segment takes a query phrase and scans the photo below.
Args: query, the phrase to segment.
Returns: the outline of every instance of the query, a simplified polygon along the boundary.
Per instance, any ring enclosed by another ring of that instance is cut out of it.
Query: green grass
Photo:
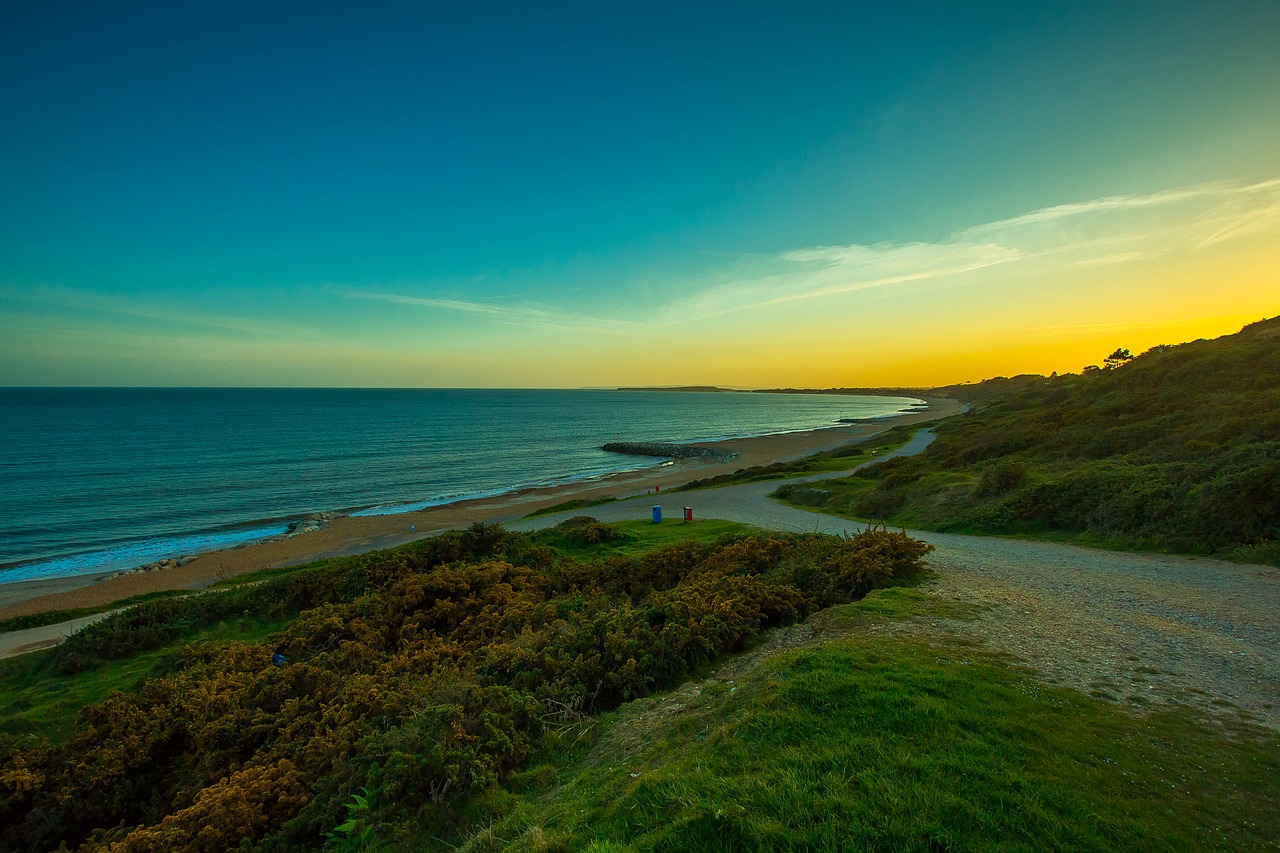
[[[236,619],[224,621],[167,646],[120,660],[108,661],[93,669],[69,675],[58,674],[53,665],[52,649],[0,661],[0,733],[15,735],[42,735],[56,741],[71,731],[82,707],[103,700],[115,691],[134,692],[146,678],[162,674],[171,668],[173,651],[184,645],[205,641],[224,644],[233,640],[252,641],[264,638],[285,621],[248,613]]]
[[[353,558],[348,556],[345,557],[329,557],[302,564],[274,568],[260,569],[215,582],[206,587],[207,590],[223,590],[259,584],[265,581],[281,578],[324,568]]]
[[[873,622],[912,619],[971,621],[975,618],[979,610],[976,605],[954,601],[935,595],[924,593],[910,586],[895,586],[874,591],[855,605],[834,608],[830,616],[832,624],[845,628],[858,626]]]
[[[792,507],[834,515],[868,523],[883,522],[893,527],[961,534],[1062,543],[1125,552],[1164,553],[1183,553],[1186,549],[1172,548],[1166,540],[1102,535],[1086,530],[1051,529],[1040,523],[1013,524],[1004,516],[996,498],[985,498],[974,495],[980,478],[967,473],[948,471],[927,471],[911,482],[895,485],[891,491],[881,488],[881,480],[856,474],[815,484],[781,488],[769,496]],[[1280,550],[1270,544],[1214,554],[1221,559],[1280,565]],[[1027,480],[1033,485],[1041,476],[1033,473]]]
[[[12,735],[40,734],[56,741],[70,732],[82,707],[102,700],[115,691],[134,692],[144,679],[165,670],[165,650],[159,650],[112,662],[97,669],[72,675],[60,675],[54,672],[49,651],[36,652],[0,661],[0,732]]]
[[[597,721],[592,744],[563,750],[522,774],[506,789],[492,791],[485,804],[500,817],[449,842],[449,847],[468,851],[935,850],[1273,849],[1280,832],[1280,739],[1272,732],[1206,726],[1179,712],[1136,716],[1102,700],[1040,684],[1023,671],[956,638],[880,640],[852,630],[852,636],[778,655],[736,682],[712,681],[675,713],[671,696],[645,699]],[[964,618],[945,601],[911,590],[881,590],[833,614],[847,626],[905,618]]]
[[[712,543],[724,535],[742,535],[762,532],[757,527],[736,522],[713,519],[699,519],[688,523],[677,520],[667,520],[659,524],[643,520],[636,520],[610,523],[609,527],[621,534],[619,539],[594,545],[583,545],[570,540],[554,527],[537,533],[538,540],[564,555],[580,559],[613,555],[632,556],[644,553],[652,549],[690,540]]]

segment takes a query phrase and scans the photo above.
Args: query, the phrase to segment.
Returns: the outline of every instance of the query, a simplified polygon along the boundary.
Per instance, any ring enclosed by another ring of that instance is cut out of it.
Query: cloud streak
[[[286,340],[315,337],[314,331],[300,325],[250,317],[192,310],[188,308],[62,286],[39,285],[32,287],[0,286],[0,298],[12,301],[59,309],[63,315],[68,310],[105,319],[108,326],[117,327],[121,318],[159,323],[168,326],[223,333],[231,332],[248,337]]]
[[[374,291],[361,291],[340,287],[334,291],[344,297],[385,302],[390,304],[414,306],[422,308],[482,315],[504,324],[515,326],[532,326],[614,333],[622,331],[648,328],[649,324],[626,320],[610,319],[557,311],[545,307],[500,305],[487,302],[436,297],[429,297]]]
[[[1280,233],[1280,179],[1245,185],[1213,183],[1141,195],[1117,196],[1050,207],[1003,220],[962,229],[940,242],[810,247],[750,262],[728,281],[673,300],[659,313],[665,323],[685,323],[809,300],[820,300],[863,291],[931,284],[970,285],[987,280],[975,274],[985,270],[1028,278],[1072,268],[1111,266],[1207,248],[1231,240],[1268,232]]]

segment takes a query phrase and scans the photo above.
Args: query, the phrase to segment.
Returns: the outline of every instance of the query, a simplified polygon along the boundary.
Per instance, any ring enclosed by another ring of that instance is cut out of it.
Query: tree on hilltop
[[[1127,348],[1117,348],[1113,353],[1104,358],[1104,363],[1107,369],[1113,369],[1135,358]]]

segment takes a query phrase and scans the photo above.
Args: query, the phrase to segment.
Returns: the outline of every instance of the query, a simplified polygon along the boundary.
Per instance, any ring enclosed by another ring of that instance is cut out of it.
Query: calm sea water
[[[759,394],[558,390],[77,389],[0,389],[0,582],[108,570],[237,544],[284,532],[287,522],[323,510],[374,513],[394,512],[522,487],[589,478],[652,464],[654,460],[604,453],[598,447],[609,440],[700,440],[791,431],[831,425],[840,418],[885,416],[919,402],[905,398]]]

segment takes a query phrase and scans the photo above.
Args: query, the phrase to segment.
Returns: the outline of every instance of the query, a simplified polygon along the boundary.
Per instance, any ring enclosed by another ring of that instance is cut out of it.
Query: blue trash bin
[[[652,505],[652,521],[656,524],[662,521],[662,505]]]

